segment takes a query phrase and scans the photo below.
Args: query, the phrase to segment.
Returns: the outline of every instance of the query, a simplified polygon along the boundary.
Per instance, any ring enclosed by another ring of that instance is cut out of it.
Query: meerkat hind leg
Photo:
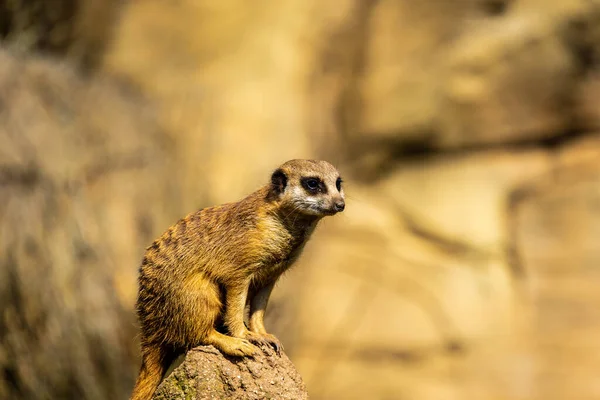
[[[252,356],[255,352],[257,348],[247,340],[240,338],[236,338],[222,334],[215,329],[215,324],[219,321],[219,316],[222,306],[218,285],[205,278],[201,275],[197,275],[187,278],[185,296],[186,301],[179,305],[184,311],[178,314],[181,318],[179,322],[187,328],[183,330],[189,335],[182,339],[184,343],[212,345],[225,354],[235,356]]]

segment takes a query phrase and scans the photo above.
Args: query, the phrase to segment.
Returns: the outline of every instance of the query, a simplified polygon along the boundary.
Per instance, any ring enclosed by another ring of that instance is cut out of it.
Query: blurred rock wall
[[[86,218],[88,247],[110,256],[111,262],[94,261],[104,287],[95,298],[118,303],[104,307],[124,315],[103,318],[121,325],[123,338],[133,338],[135,327],[129,320],[136,289],[135,274],[144,246],[179,216],[195,208],[239,198],[263,183],[276,165],[292,157],[320,157],[336,163],[345,175],[348,207],[342,215],[323,221],[298,266],[281,281],[270,307],[268,325],[282,340],[315,399],[594,399],[600,396],[594,373],[600,365],[597,337],[600,333],[598,228],[599,126],[600,3],[594,0],[425,0],[357,0],[264,2],[148,1],[123,3],[82,0],[76,10],[102,8],[103,28],[81,22],[94,13],[74,13],[69,26],[84,30],[67,41],[67,48],[79,48],[83,58],[40,46],[32,48],[64,58],[77,70],[93,70],[93,77],[81,78],[76,71],[42,78],[73,92],[68,97],[40,88],[37,75],[23,74],[17,90],[7,77],[0,81],[0,92],[23,93],[38,102],[49,98],[71,106],[70,114],[47,104],[30,110],[16,101],[0,107],[0,131],[10,144],[16,118],[34,121],[36,126],[18,125],[19,132],[33,132],[19,162],[11,159],[17,151],[1,153],[0,165],[50,176],[54,187],[71,187],[64,182],[84,182],[65,193],[64,219]],[[79,174],[89,168],[86,159],[107,166],[120,150],[125,154],[149,154],[133,175],[120,169],[93,184]],[[74,274],[79,270],[65,246],[36,236],[52,257],[46,257],[50,270]],[[4,214],[3,245],[26,246],[25,228]],[[23,207],[28,197],[5,178],[1,192]],[[33,365],[2,342],[5,366]],[[7,271],[29,268],[25,249],[15,262],[3,262]],[[30,388],[26,372],[9,372],[14,386]],[[68,174],[52,175],[59,156],[73,166]],[[83,296],[49,280],[58,291],[52,298]],[[63,192],[35,184],[36,190],[54,200]],[[116,357],[135,371],[135,356],[112,353]],[[87,94],[88,104],[79,95],[105,89],[105,97]],[[35,68],[60,69],[53,60]],[[33,202],[37,213],[45,213],[44,202]],[[15,66],[41,62],[17,58]],[[75,317],[83,327],[94,326],[82,316]],[[5,43],[14,48],[15,33]],[[36,296],[22,288],[24,298]],[[122,387],[132,378],[124,373]],[[27,322],[22,329],[38,329]],[[12,315],[24,312],[19,304]]]
[[[176,205],[181,188],[172,175],[170,142],[152,115],[152,107],[140,97],[120,89],[105,79],[82,80],[72,67],[0,50],[0,251],[0,374],[0,399],[93,399],[126,398],[137,373],[137,332],[132,303],[141,251],[160,229],[172,221],[179,209]]]

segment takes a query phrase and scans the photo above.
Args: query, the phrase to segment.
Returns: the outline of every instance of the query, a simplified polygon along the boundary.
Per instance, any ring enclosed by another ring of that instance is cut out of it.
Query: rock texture
[[[176,368],[163,382],[159,387],[153,398],[157,400],[189,400],[230,399],[249,400],[269,399],[306,400],[308,396],[302,379],[291,362],[283,352],[279,356],[272,348],[263,347],[262,352],[251,358],[245,358],[225,357],[212,346],[200,346],[188,352],[182,364]]]
[[[51,1],[37,0],[8,0],[0,3],[0,40],[5,46],[23,51],[33,51],[65,57],[77,66],[86,69],[92,69],[96,67],[111,36],[122,2],[115,0],[55,0]]]
[[[176,182],[158,178],[168,169],[168,144],[152,116],[137,96],[123,92],[106,80],[83,81],[71,68],[31,57],[18,56],[6,51],[0,51],[0,249],[0,372],[0,398],[25,398],[29,399],[72,398],[92,399],[125,398],[133,385],[137,363],[136,328],[132,310],[140,251],[169,220],[169,203],[176,199],[167,193],[176,190]]]
[[[578,398],[592,399],[600,397],[600,390],[594,370],[600,364],[600,343],[595,339],[600,329],[599,288],[600,282],[600,250],[597,245],[597,239],[600,232],[600,220],[598,212],[600,208],[600,139],[594,138],[558,152],[554,173],[542,177],[514,198],[514,225],[516,250],[527,280],[527,287],[534,312],[531,322],[532,334],[536,341],[533,353],[534,379],[540,384],[535,388],[540,398],[551,399],[565,399],[577,394]]]

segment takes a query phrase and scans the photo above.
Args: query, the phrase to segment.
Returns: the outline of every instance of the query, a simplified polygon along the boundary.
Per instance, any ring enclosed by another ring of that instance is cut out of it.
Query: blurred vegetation
[[[137,329],[133,312],[138,264],[146,246],[180,216],[200,207],[238,199],[263,184],[274,167],[290,158],[327,158],[343,171],[349,199],[345,213],[322,224],[299,263],[275,291],[267,324],[280,338],[306,382],[313,399],[599,399],[596,375],[599,366],[600,302],[600,252],[595,242],[600,232],[600,108],[600,3],[594,0],[438,0],[226,1],[4,0],[0,2],[0,334],[0,399],[100,399],[128,397],[138,368]]]

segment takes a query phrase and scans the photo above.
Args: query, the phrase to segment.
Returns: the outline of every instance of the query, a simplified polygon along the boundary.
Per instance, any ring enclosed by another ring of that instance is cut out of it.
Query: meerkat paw
[[[226,353],[230,355],[237,356],[252,356],[256,354],[258,350],[256,346],[255,346],[248,340],[244,339],[232,338],[232,340],[227,344],[226,349],[222,349]]]
[[[253,356],[258,352],[258,348],[246,339],[231,337],[219,334],[215,334],[209,338],[208,343],[213,345],[223,353],[232,356],[237,356],[241,357],[246,356]]]
[[[277,353],[279,355],[283,349],[283,345],[281,343],[278,338],[273,335],[268,333],[264,333],[248,332],[247,339],[251,342],[257,344],[264,344],[273,347]]]

